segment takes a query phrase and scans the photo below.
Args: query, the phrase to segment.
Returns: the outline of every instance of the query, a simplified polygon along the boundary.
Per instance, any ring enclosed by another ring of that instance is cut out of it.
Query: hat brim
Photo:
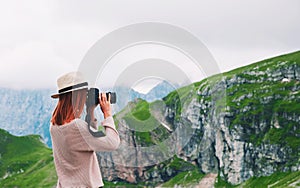
[[[88,86],[84,86],[82,87],[77,88],[70,90],[68,90],[68,91],[55,94],[51,95],[51,98],[57,99],[57,97],[58,99],[60,95],[63,94],[78,90],[84,89],[88,89]]]

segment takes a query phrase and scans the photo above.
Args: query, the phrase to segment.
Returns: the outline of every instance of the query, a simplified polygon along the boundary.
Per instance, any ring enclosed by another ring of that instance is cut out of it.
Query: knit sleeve
[[[116,130],[113,118],[111,116],[109,117],[108,117],[102,122],[102,126],[104,126],[106,135],[102,137],[96,137],[92,136],[88,129],[88,127],[86,123],[85,126],[79,126],[80,133],[83,139],[84,139],[88,146],[89,150],[98,151],[112,151],[117,149],[120,143],[120,140],[118,131]]]

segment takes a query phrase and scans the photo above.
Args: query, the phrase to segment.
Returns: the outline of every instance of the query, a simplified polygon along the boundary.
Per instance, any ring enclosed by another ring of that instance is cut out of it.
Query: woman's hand
[[[110,101],[110,96],[111,98],[110,93],[108,98],[107,100],[106,95],[105,93],[101,93],[101,95],[99,95],[99,99],[100,107],[104,115],[104,118],[106,118],[112,115]]]

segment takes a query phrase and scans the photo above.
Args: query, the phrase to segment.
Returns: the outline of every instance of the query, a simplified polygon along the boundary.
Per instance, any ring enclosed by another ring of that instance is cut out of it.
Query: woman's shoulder
[[[50,124],[51,128],[55,127],[59,128],[74,127],[79,127],[86,126],[87,124],[84,120],[77,118],[75,119],[74,119],[71,121],[62,125],[56,125]]]
[[[87,122],[81,119],[77,118],[73,120],[72,123],[73,124],[74,124],[78,127],[86,126],[87,124]]]

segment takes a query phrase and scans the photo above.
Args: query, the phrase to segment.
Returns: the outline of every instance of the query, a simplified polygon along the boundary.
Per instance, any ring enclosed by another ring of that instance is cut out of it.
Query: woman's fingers
[[[110,102],[111,100],[111,93],[109,93],[108,96],[108,100],[106,101]]]
[[[110,102],[109,103],[110,97],[110,96],[108,97],[109,101],[108,99],[107,101],[106,94],[107,93],[101,93],[100,105],[101,109],[104,114],[104,116],[105,118],[111,115],[111,111]]]
[[[106,100],[106,97],[105,93],[101,93],[100,101],[101,100],[103,102],[107,101]]]
[[[108,99],[106,93],[101,93],[101,94],[100,98],[101,96],[100,100],[103,102],[110,102],[111,98],[111,94],[109,92],[108,97]]]

